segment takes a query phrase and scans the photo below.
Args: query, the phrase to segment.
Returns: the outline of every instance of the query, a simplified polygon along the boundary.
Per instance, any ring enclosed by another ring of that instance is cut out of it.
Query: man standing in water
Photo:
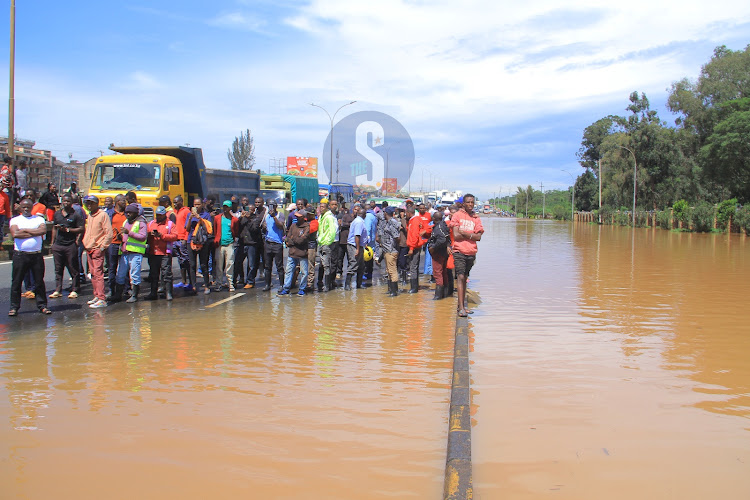
[[[480,241],[484,231],[481,221],[474,211],[475,197],[471,193],[463,196],[463,208],[454,214],[450,222],[450,226],[454,236],[453,255],[457,277],[458,305],[457,303],[458,316],[463,317],[473,313],[466,305],[466,284],[470,271],[474,264],[477,251],[477,241]]]

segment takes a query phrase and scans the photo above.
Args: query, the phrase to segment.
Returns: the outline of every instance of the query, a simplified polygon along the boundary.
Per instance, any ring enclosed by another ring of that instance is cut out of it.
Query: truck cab
[[[113,197],[131,191],[135,192],[147,218],[151,219],[160,196],[167,194],[172,199],[176,196],[185,194],[182,163],[176,157],[165,155],[124,154],[103,156],[97,159],[92,175],[90,193],[96,195],[101,199],[107,196]]]
[[[260,177],[257,172],[220,169],[206,169],[201,149],[182,146],[142,146],[138,147],[110,147],[111,150],[121,154],[102,156],[97,159],[92,174],[90,193],[100,197],[113,196],[131,191],[135,192],[139,202],[144,207],[144,214],[148,220],[152,219],[160,197],[167,194],[172,199],[178,195],[182,195],[186,206],[191,206],[195,198],[214,197],[219,203],[232,197],[247,196],[250,200],[259,195]]]

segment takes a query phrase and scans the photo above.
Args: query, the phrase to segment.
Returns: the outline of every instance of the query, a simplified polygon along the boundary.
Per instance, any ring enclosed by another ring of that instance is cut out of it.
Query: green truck
[[[280,206],[285,208],[290,204],[301,198],[307,199],[311,203],[316,205],[319,201],[319,184],[317,178],[313,177],[304,177],[288,175],[262,175],[260,181],[260,194],[266,202],[273,200]]]

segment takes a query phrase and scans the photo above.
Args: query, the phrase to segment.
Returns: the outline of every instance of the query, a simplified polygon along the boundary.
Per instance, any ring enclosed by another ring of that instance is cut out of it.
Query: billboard
[[[287,175],[318,178],[318,159],[315,157],[287,157],[287,167],[286,171]]]
[[[393,194],[397,193],[398,189],[398,178],[383,178],[383,184],[381,190],[384,193]]]

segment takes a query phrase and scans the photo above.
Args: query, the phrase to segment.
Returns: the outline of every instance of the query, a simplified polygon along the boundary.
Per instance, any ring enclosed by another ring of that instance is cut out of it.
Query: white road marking
[[[245,293],[237,293],[237,294],[219,301],[210,305],[206,306],[206,309],[215,307],[219,305],[223,304],[241,297],[245,295]]]

